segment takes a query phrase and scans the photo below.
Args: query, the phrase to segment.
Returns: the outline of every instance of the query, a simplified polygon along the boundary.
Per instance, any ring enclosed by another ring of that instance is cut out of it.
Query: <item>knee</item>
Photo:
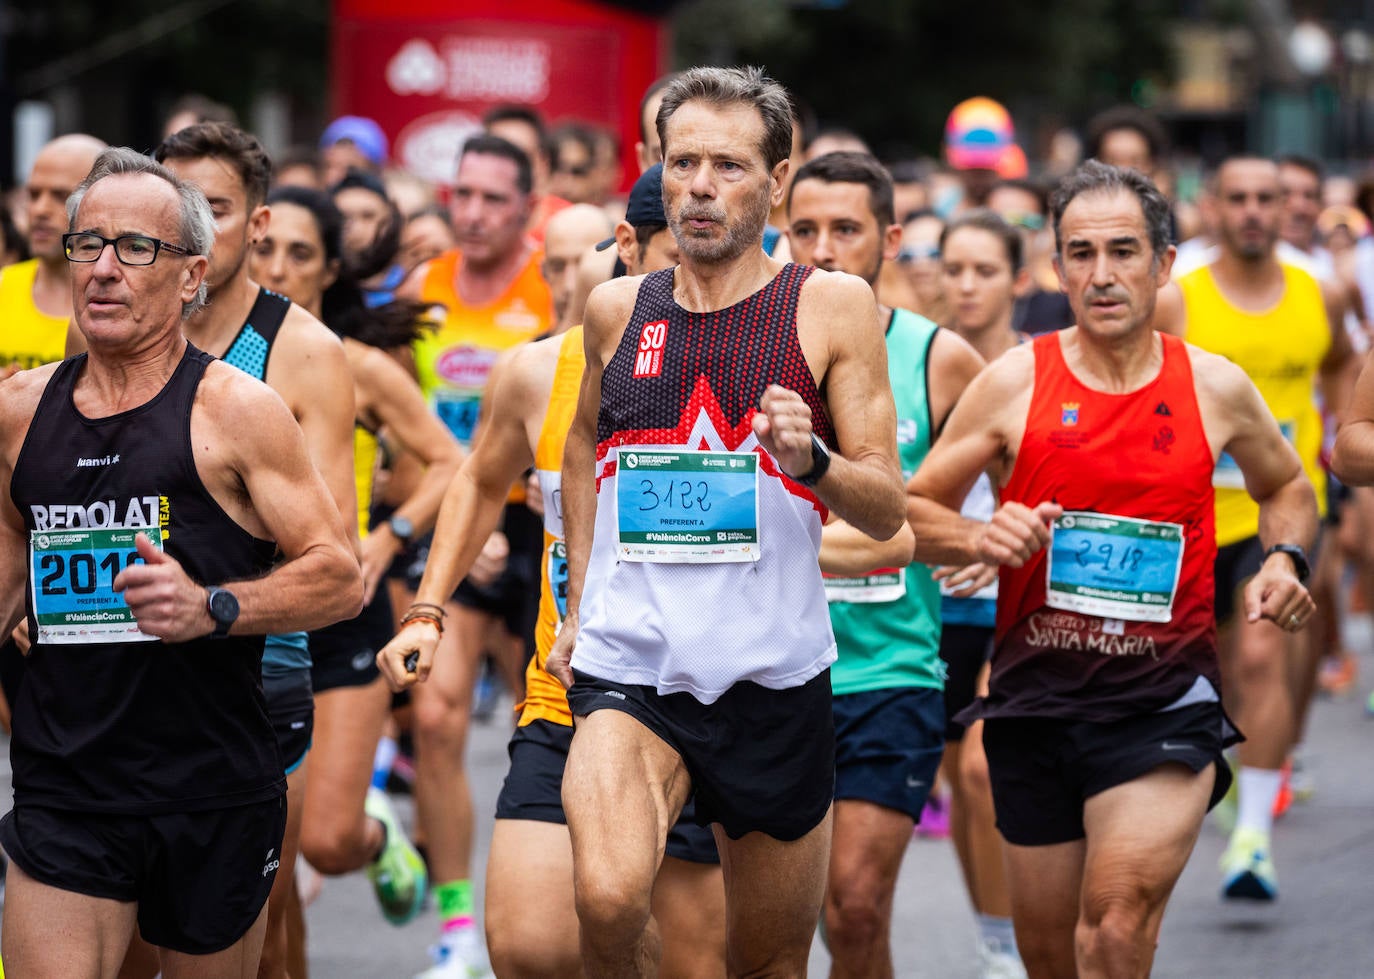
[[[415,705],[413,718],[416,738],[422,744],[461,750],[466,736],[468,713],[468,705],[458,703],[451,698],[436,691]]]
[[[641,934],[648,925],[651,912],[651,888],[636,881],[627,880],[608,871],[600,872],[580,872],[576,874],[575,905],[583,939],[598,944],[603,937],[609,944],[619,944]]]
[[[357,858],[363,842],[361,825],[348,825],[342,822],[331,822],[319,823],[307,823],[302,827],[301,853],[314,868],[326,876],[337,876],[346,874],[358,868],[360,862]]]
[[[1281,641],[1270,641],[1268,636],[1243,634],[1237,640],[1234,661],[1234,675],[1237,683],[1249,685],[1265,683],[1283,676],[1284,654],[1285,644]]]
[[[868,948],[885,941],[890,924],[891,900],[887,899],[874,888],[859,881],[832,881],[825,905],[826,930],[829,942],[833,950]]]
[[[581,974],[581,961],[574,934],[572,947],[568,948],[557,942],[550,942],[549,937],[538,930],[498,923],[488,923],[486,931],[487,952],[493,974],[508,979],[541,979],[548,976],[573,976]]]
[[[1085,898],[1082,913],[1075,932],[1075,943],[1080,963],[1114,963],[1113,974],[1120,972],[1122,963],[1142,960],[1152,940],[1149,934],[1150,897],[1143,889],[1126,887],[1115,894],[1089,895]]]
[[[960,782],[961,794],[965,800],[990,800],[992,791],[986,754],[981,750],[971,750],[973,746],[965,746],[961,754],[957,776]]]

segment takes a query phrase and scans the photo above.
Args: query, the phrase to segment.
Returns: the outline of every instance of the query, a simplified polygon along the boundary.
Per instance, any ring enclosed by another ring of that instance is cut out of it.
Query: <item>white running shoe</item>
[[[428,949],[435,965],[418,975],[415,979],[494,979],[484,945],[483,937],[479,929],[475,926],[457,929],[440,936],[439,941]]]
[[[978,941],[978,979],[1027,979],[1027,973],[1016,951],[1008,950],[997,938],[983,938]]]

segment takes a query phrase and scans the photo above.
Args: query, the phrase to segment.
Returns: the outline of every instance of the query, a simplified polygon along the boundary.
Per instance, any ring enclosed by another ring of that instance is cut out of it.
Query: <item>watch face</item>
[[[403,517],[393,516],[389,522],[393,534],[399,538],[408,539],[413,535],[414,528],[412,522]]]
[[[209,610],[212,618],[219,623],[233,623],[239,614],[239,604],[235,596],[227,590],[217,589],[211,592],[209,598]]]

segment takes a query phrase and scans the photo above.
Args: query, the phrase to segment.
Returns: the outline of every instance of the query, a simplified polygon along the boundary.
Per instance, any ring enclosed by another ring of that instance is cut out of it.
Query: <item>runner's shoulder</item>
[[[798,302],[844,305],[851,304],[873,305],[874,297],[872,289],[866,281],[855,275],[841,271],[830,271],[817,268],[808,277],[802,286]]]
[[[625,276],[609,280],[596,286],[589,295],[584,313],[584,329],[589,336],[602,338],[613,336],[618,340],[634,310],[643,276]]]

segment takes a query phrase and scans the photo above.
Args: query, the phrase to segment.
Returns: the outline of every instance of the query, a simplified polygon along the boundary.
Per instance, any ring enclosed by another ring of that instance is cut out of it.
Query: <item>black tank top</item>
[[[260,687],[261,635],[179,642],[146,641],[75,644],[35,642],[13,714],[11,757],[16,803],[101,812],[145,814],[226,807],[270,799],[285,791],[281,764]],[[67,528],[160,527],[165,551],[176,558],[194,581],[211,584],[263,576],[271,567],[275,544],[254,538],[223,511],[199,478],[190,442],[190,417],[198,385],[212,358],[190,345],[163,390],[142,406],[104,418],[86,418],[73,405],[73,388],[87,361],[84,354],[61,364],[47,385],[16,463],[10,496],[34,536]],[[70,580],[53,577],[46,587],[80,587],[73,559]],[[28,591],[29,628],[38,637],[31,575]],[[101,563],[94,580],[106,590],[113,575]],[[39,567],[40,584],[59,568],[55,561]]]
[[[800,394],[812,410],[814,431],[829,445],[835,446],[834,431],[797,337],[796,313],[800,290],[814,268],[788,263],[764,288],[726,309],[704,313],[690,312],[673,299],[674,268],[647,274],[640,285],[633,313],[616,351],[603,374],[601,407],[598,418],[598,444],[686,444],[700,409],[719,410],[723,417],[711,420],[726,431],[748,426],[766,387],[773,382]]]
[[[265,380],[266,370],[272,347],[290,306],[290,300],[261,286],[258,295],[244,325],[223,355],[223,360],[259,380]]]

